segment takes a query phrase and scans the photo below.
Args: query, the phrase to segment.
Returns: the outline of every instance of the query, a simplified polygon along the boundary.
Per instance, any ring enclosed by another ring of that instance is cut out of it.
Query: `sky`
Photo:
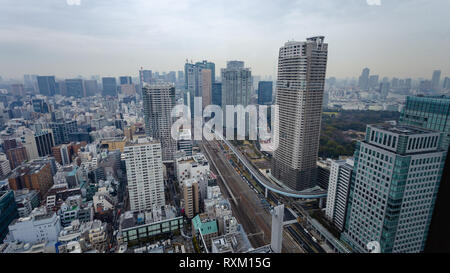
[[[307,37],[323,35],[329,45],[327,77],[358,77],[364,67],[369,67],[372,74],[391,77],[431,78],[432,70],[442,69],[442,76],[450,76],[450,1],[444,0],[206,0],[0,0],[0,75],[4,78],[22,78],[24,74],[55,75],[60,78],[97,75],[106,76],[137,75],[140,67],[158,72],[183,70],[186,59],[196,61],[207,60],[216,63],[216,77],[228,60],[241,60],[252,69],[252,75],[276,75],[278,49],[289,40],[304,41]]]

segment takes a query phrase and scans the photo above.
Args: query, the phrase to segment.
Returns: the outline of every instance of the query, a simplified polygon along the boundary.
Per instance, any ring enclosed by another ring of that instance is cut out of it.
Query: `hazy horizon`
[[[311,36],[323,35],[329,46],[327,77],[348,78],[357,77],[364,67],[369,67],[372,74],[389,77],[431,78],[432,70],[442,70],[441,78],[450,75],[450,20],[447,13],[450,8],[450,0],[381,0],[381,5],[369,5],[377,0],[309,1],[267,1],[200,1],[196,0],[180,1],[154,1],[136,0],[130,1],[108,0],[43,0],[38,2],[29,0],[0,0],[0,77],[22,79],[24,74],[53,75],[63,78],[97,75],[104,76],[137,76],[139,68],[162,72],[183,70],[186,59],[195,61],[207,60],[216,63],[216,77],[229,60],[243,60],[246,66],[251,68],[254,75],[276,77],[278,49],[289,40],[301,41]]]

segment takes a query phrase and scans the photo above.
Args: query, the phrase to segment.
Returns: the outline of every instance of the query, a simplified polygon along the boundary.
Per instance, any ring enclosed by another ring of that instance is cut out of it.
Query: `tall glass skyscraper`
[[[425,245],[443,169],[445,152],[441,148],[441,133],[409,126],[382,124],[384,125],[367,125],[365,140],[357,143],[354,158],[354,165],[349,195],[344,232],[341,237],[357,252],[366,252],[368,243],[374,241],[380,242],[381,252],[388,253],[398,253],[419,252],[423,251]]]
[[[406,125],[410,125],[433,130],[443,132],[444,134],[442,144],[442,148],[446,151],[450,143],[450,97],[446,96],[408,96],[400,118],[400,123]]]
[[[272,171],[273,176],[289,187],[295,190],[302,190],[310,188],[316,185],[317,163],[323,98],[327,60],[328,44],[324,43],[324,36],[308,38],[305,42],[290,41],[280,48],[279,54],[276,102],[279,107],[279,123],[278,127],[279,141],[278,149],[274,153]]]
[[[116,78],[112,77],[105,77],[103,78],[102,79],[103,90],[102,95],[105,96],[111,96],[113,97],[117,96],[117,87]]]
[[[443,133],[443,140],[441,144],[442,149],[447,152],[446,164],[444,168],[444,173],[450,173],[450,159],[448,155],[450,140],[450,97],[446,96],[425,97],[423,96],[411,96],[406,99],[405,106],[402,111],[400,119],[401,124],[417,126],[423,128],[439,131]],[[446,235],[450,229],[450,222],[448,219],[448,209],[450,205],[448,198],[450,194],[450,187],[448,177],[444,175],[441,180],[440,184],[433,216],[430,228],[429,236],[425,250],[425,252],[440,252],[447,251],[450,244],[450,238]]]
[[[56,92],[56,88],[55,77],[53,76],[37,76],[37,80],[39,91],[39,93],[45,96],[54,96]]]

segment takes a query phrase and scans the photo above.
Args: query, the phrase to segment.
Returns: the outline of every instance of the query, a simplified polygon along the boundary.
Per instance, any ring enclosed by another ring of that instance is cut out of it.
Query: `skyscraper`
[[[161,145],[158,141],[147,138],[139,138],[136,142],[129,145],[124,148],[124,154],[128,184],[129,199],[131,211],[143,211],[152,209],[154,206],[159,207],[163,206],[165,203],[164,189],[163,172],[163,166],[161,154]]]
[[[442,96],[437,97],[409,96],[406,100],[405,106],[400,117],[400,124],[409,125],[442,132],[443,134],[443,139],[441,143],[441,148],[447,152],[444,173],[449,173],[450,167],[450,159],[448,155],[450,140],[450,97]],[[450,239],[446,236],[450,227],[450,223],[447,209],[450,205],[448,198],[450,191],[450,187],[448,184],[448,177],[442,176],[432,220],[429,232],[429,237],[425,252],[443,252],[447,251],[450,244]]]
[[[359,80],[358,85],[361,90],[367,90],[369,86],[369,79],[370,69],[368,68],[364,68],[360,77],[359,76]]]
[[[103,89],[102,94],[104,96],[110,96],[114,97],[117,96],[117,89],[116,78],[112,77],[103,77],[102,80]]]
[[[151,85],[145,84],[142,90],[143,100],[146,135],[160,141],[162,149],[162,157],[163,161],[173,160],[173,156],[176,149],[176,140],[173,139],[171,135],[171,128],[173,121],[171,114],[172,109],[175,105],[175,88],[173,84],[169,83],[162,83]]]
[[[119,77],[120,85],[131,85],[132,83],[132,78],[129,76],[121,76]]]
[[[227,68],[221,69],[222,87],[222,106],[224,107],[227,105],[241,105],[246,106],[250,103],[250,99],[252,87],[252,79],[251,72],[250,68],[244,68],[244,61],[227,61]]]
[[[202,77],[202,105],[203,109],[212,103],[211,98],[212,96],[211,91],[212,93],[211,70],[209,69],[202,69],[201,73],[202,73],[201,79]]]
[[[341,238],[350,245],[355,251],[366,252],[368,243],[374,241],[379,242],[382,253],[398,253],[423,252],[430,223],[444,163],[444,152],[440,147],[442,133],[410,126],[381,125],[368,125],[364,142],[358,142],[354,154],[355,158],[344,231]]]
[[[215,105],[222,106],[222,84],[221,82],[217,82],[213,84],[212,85],[212,104]]]
[[[279,141],[278,147],[274,153],[272,171],[273,176],[292,189],[299,190],[310,188],[316,184],[317,162],[324,87],[327,62],[327,56],[328,44],[324,43],[324,36],[308,38],[305,42],[290,41],[280,48],[279,54],[276,102],[279,107],[279,123],[278,127]]]
[[[327,196],[326,207],[325,213],[327,217],[335,226],[339,231],[343,231],[347,207],[348,197],[350,185],[354,163],[353,159],[349,159],[345,160],[338,160],[332,161],[330,169],[330,175],[329,179]]]
[[[260,81],[258,84],[258,104],[261,105],[268,105],[272,104],[272,100],[273,82],[271,81]]]
[[[72,96],[76,98],[80,98],[84,97],[86,93],[84,84],[82,79],[66,79],[65,82],[66,92],[66,96],[70,97]]]
[[[97,95],[99,88],[98,90],[98,85],[97,80],[85,80],[84,82],[85,86],[86,96],[93,96]]]
[[[440,84],[441,70],[437,70],[433,71],[431,84],[434,91],[436,91],[440,89]]]
[[[69,138],[69,134],[74,133],[78,131],[77,122],[75,121],[66,121],[62,122],[54,122],[49,124],[50,129],[52,129],[55,145],[57,145],[70,142]]]
[[[409,125],[432,130],[443,132],[443,138],[441,147],[446,151],[450,144],[450,97],[444,96],[408,96],[407,98],[399,120],[402,125]]]
[[[205,93],[209,91],[210,92],[212,84],[215,82],[215,64],[211,62],[204,61],[195,63],[195,64],[186,62],[185,66],[185,70],[184,77],[185,82],[184,93],[184,103],[190,107],[191,113],[192,118],[194,114],[194,97],[203,97],[203,93],[206,88]],[[206,80],[208,79],[202,80],[203,74],[202,70],[210,70],[210,74],[206,72],[205,78],[209,76],[211,80],[210,81]],[[203,87],[203,83],[207,83],[205,87]]]
[[[443,88],[446,90],[450,90],[450,77],[445,77],[443,85]]]
[[[45,96],[54,96],[56,91],[55,82],[55,77],[53,76],[39,76],[38,75],[37,80],[39,91],[39,93]]]
[[[141,68],[140,72],[139,70],[139,75],[141,88],[143,87],[144,83],[150,84],[152,81],[152,70],[144,70]]]

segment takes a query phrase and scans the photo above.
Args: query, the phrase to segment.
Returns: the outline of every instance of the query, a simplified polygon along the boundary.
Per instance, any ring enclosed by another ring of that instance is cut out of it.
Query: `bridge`
[[[295,198],[306,199],[319,199],[327,197],[327,191],[317,187],[312,188],[301,191],[297,191],[285,188],[275,184],[270,181],[268,177],[264,176],[252,163],[248,161],[242,153],[220,134],[216,133],[213,129],[214,134],[227,145],[234,154],[245,168],[258,183],[266,189],[276,193],[281,195]],[[277,180],[273,177],[270,178],[275,181]]]

